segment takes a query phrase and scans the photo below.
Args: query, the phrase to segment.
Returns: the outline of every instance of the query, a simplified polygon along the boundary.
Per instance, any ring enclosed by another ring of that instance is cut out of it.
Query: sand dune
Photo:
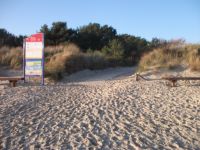
[[[182,81],[178,87],[167,87],[164,81],[135,81],[135,76],[130,76],[125,78],[99,81],[95,84],[97,81],[90,82],[88,81],[84,82],[60,83],[53,85],[47,85],[43,87],[39,86],[19,86],[15,88],[5,88],[0,90],[0,149],[80,149],[171,149],[200,149],[200,88],[199,81],[186,86]]]
[[[78,82],[101,81],[110,80],[123,77],[129,76],[133,74],[135,72],[136,68],[137,67],[118,67],[114,68],[110,68],[102,70],[86,70],[80,71],[71,75],[65,77],[62,81],[63,82]]]

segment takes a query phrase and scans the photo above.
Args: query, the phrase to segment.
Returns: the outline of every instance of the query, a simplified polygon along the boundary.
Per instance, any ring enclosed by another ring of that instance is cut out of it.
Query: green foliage
[[[4,29],[0,29],[0,47],[6,46],[13,47],[22,46],[23,42],[23,38],[24,38],[26,37],[19,35],[21,36],[15,36],[12,34],[8,32]]]
[[[53,22],[51,26],[49,27],[45,24],[41,27],[40,32],[43,32],[45,36],[45,45],[46,47],[51,46],[55,46],[54,52],[55,50],[56,52],[58,48],[59,50],[59,45],[65,45],[69,43],[74,43],[78,46],[79,46],[82,52],[88,52],[101,51],[109,57],[112,57],[116,59],[124,59],[124,61],[131,60],[132,65],[133,64],[138,62],[140,58],[143,53],[150,49],[151,45],[149,42],[144,39],[130,35],[125,34],[121,35],[117,35],[117,31],[113,27],[106,25],[101,26],[100,24],[96,23],[91,23],[87,25],[80,27],[75,30],[67,27],[67,23],[65,22]],[[4,40],[10,36],[10,35],[7,34],[4,39],[0,41],[6,41]],[[45,52],[45,56],[49,55],[50,58],[50,54]],[[22,45],[22,41],[23,37],[21,40],[21,47]],[[3,45],[7,45],[4,43],[2,42]],[[14,47],[14,42],[12,42]]]
[[[100,26],[100,24],[95,23],[91,23],[88,25],[80,27],[77,31],[77,37],[76,44],[80,46],[81,48],[86,50],[87,49],[99,50],[103,48],[104,46],[108,44],[109,41],[113,39],[116,35],[116,30],[113,28],[106,25],[102,26]]]
[[[104,47],[102,50],[102,51],[105,55],[114,57],[115,58],[123,58],[124,54],[124,47],[122,43],[123,42],[121,42],[117,39],[113,39],[113,40],[109,42],[108,46]]]
[[[162,39],[156,38],[152,38],[151,45],[152,48],[156,48],[165,47],[167,45],[167,41]]]
[[[45,44],[46,46],[51,45],[57,46],[58,45],[65,42],[69,42],[74,41],[76,35],[76,31],[75,31],[72,29],[68,29],[67,26],[66,22],[53,22],[51,28],[48,28],[48,26],[46,24],[41,27],[40,32],[43,32],[45,35]]]
[[[122,34],[124,35],[120,35],[119,34],[118,39],[123,43],[125,51],[124,52],[125,57],[132,57],[134,62],[138,61],[142,54],[147,51],[149,50],[149,42],[144,39],[143,39],[139,37],[131,36],[132,35]]]

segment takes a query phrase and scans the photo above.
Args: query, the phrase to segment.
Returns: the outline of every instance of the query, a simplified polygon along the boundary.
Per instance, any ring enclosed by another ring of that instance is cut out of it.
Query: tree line
[[[13,47],[22,46],[23,42],[23,39],[26,37],[21,35],[20,36],[16,36],[10,33],[5,29],[0,29],[0,47],[5,46]]]
[[[149,43],[146,39],[126,34],[120,34],[122,35],[117,34],[117,30],[115,29],[111,26],[105,25],[101,26],[100,24],[96,23],[91,23],[87,25],[80,27],[75,30],[67,27],[67,24],[64,22],[54,22],[50,28],[46,24],[41,27],[40,31],[44,33],[45,33],[45,42],[47,46],[51,45],[55,46],[63,43],[70,42],[74,43],[80,47],[83,52],[90,51],[102,51],[106,53],[107,55],[112,54],[121,55],[125,57],[141,53],[149,49],[150,41]]]
[[[82,26],[76,29],[68,28],[66,22],[53,22],[50,27],[45,24],[41,27],[39,31],[44,33],[45,37],[45,46],[57,46],[62,44],[73,43],[80,47],[83,52],[94,51],[100,51],[108,56],[110,55],[115,57],[132,58],[136,61],[139,59],[142,54],[148,51],[153,48],[163,44],[167,41],[154,38],[150,42],[143,38],[127,34],[117,34],[117,30],[112,27],[113,26],[103,25],[103,26],[97,23],[89,23],[88,25]],[[5,46],[14,47],[18,46],[22,46],[25,36],[19,35],[21,36],[16,36],[8,32],[4,29],[0,29],[0,47]]]

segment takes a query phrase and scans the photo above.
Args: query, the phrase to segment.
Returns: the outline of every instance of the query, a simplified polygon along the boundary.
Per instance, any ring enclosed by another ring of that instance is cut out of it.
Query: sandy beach
[[[85,72],[84,79],[80,78],[79,74],[65,78],[65,81],[53,85],[37,86],[20,84],[14,88],[10,88],[5,85],[1,85],[0,92],[0,149],[95,149],[131,149],[135,150],[144,149],[183,149],[200,150],[200,82],[196,81],[190,83],[180,82],[177,87],[173,87],[167,86],[165,81],[135,81],[135,75],[130,75],[131,68],[114,74],[110,76],[106,76],[106,71],[110,74],[109,70],[99,71],[107,77],[100,78],[98,73],[91,72]],[[86,79],[86,73],[90,74]],[[153,77],[148,74],[147,77]]]

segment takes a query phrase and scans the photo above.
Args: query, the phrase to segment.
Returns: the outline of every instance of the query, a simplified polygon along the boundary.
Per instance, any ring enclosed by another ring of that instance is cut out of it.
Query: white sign
[[[42,59],[43,55],[42,57],[43,54],[43,50],[42,52],[43,47],[43,43],[41,42],[26,42],[26,59]]]

